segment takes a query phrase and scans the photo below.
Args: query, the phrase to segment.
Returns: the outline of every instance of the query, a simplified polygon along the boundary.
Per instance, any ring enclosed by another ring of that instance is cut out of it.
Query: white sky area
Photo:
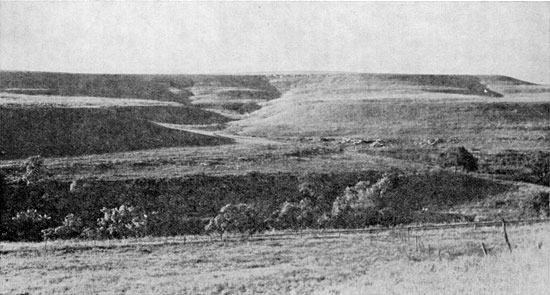
[[[381,73],[466,74],[495,74],[506,75],[536,83],[550,84],[550,2],[339,2],[47,2],[0,2],[0,70],[15,70],[100,73],[243,73],[289,71],[339,71]]]

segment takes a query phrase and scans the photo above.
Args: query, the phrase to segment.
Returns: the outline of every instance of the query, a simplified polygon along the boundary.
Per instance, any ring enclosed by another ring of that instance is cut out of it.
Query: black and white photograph
[[[550,2],[512,1],[372,1],[0,1],[0,295],[69,294],[132,294],[409,295],[550,295]]]

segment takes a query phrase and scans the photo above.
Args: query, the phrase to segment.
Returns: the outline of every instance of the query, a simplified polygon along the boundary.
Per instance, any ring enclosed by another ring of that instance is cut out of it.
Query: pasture
[[[512,249],[510,253],[503,238],[500,226],[410,231],[395,228],[375,233],[329,234],[310,232],[299,235],[268,234],[241,241],[237,235],[232,241],[221,242],[202,236],[93,241],[59,241],[44,243],[0,243],[1,294],[273,294],[512,294],[546,294],[550,287],[549,224],[507,226]],[[485,256],[481,247],[482,241],[489,252]]]

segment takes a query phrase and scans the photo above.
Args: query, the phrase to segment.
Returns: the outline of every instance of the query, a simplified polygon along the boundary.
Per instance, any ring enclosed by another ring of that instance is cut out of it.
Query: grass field
[[[546,294],[550,287],[549,224],[507,227],[513,252],[509,253],[499,227],[449,229],[445,230],[407,231],[396,229],[374,234],[365,233],[320,235],[311,233],[293,237],[284,235],[266,239],[221,242],[202,237],[147,238],[135,240],[103,241],[76,241],[40,243],[0,243],[1,294],[259,294],[507,294]],[[482,241],[489,250],[488,256],[484,256],[481,247]]]

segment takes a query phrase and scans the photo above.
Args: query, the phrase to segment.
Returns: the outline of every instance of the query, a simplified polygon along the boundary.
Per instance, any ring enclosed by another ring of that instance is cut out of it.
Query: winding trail
[[[227,133],[222,130],[212,131],[207,130],[197,129],[197,125],[188,125],[172,124],[168,123],[152,122],[160,126],[167,128],[189,132],[213,137],[222,138],[229,138],[235,140],[236,143],[243,144],[253,144],[260,145],[277,144],[281,144],[281,142],[259,137],[245,136],[238,135]]]

